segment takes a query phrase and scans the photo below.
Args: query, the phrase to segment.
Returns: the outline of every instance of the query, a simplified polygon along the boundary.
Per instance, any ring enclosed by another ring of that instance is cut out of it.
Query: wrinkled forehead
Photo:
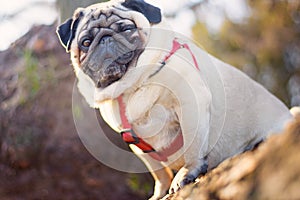
[[[82,15],[83,17],[81,21],[81,27],[87,28],[88,29],[96,27],[98,28],[105,27],[109,27],[113,24],[117,22],[128,23],[132,22],[132,23],[136,24],[137,27],[142,28],[148,28],[150,25],[146,18],[141,13],[134,11],[131,10],[124,7],[117,1],[117,3],[110,2],[95,4],[81,10],[79,15]]]
[[[92,9],[94,10],[89,10],[89,12],[85,14],[85,16],[83,20],[82,21],[82,25],[84,29],[99,28],[109,28],[115,24],[125,23],[132,23],[136,24],[134,22],[129,15],[127,16],[122,15],[122,13],[115,12],[115,10],[113,9],[108,9],[104,10],[98,9]]]

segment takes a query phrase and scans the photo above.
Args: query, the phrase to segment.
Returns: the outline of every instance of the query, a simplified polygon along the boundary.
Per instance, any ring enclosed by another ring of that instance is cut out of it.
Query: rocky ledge
[[[283,133],[271,136],[266,142],[262,143],[259,147],[252,151],[246,152],[242,154],[226,160],[217,167],[202,177],[197,180],[195,184],[189,185],[173,195],[168,195],[162,200],[181,200],[186,199],[193,200],[200,199],[204,200],[213,199],[273,199],[300,199],[300,149],[300,115],[294,122],[289,124]]]

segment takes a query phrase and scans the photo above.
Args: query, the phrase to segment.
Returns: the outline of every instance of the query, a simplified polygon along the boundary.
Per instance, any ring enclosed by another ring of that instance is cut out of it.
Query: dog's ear
[[[58,36],[61,43],[68,53],[70,51],[70,47],[73,39],[74,39],[77,28],[78,25],[80,20],[83,15],[84,14],[80,11],[75,13],[73,18],[71,18],[67,19],[64,23],[57,27],[57,28],[56,32]]]
[[[147,3],[143,0],[124,0],[126,1],[122,3],[122,6],[141,13],[147,18],[150,23],[157,23],[161,22],[161,10],[157,7],[154,6]]]

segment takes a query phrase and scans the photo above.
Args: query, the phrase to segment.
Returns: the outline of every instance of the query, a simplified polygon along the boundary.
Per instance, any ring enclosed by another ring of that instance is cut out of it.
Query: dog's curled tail
[[[292,107],[290,110],[291,114],[295,117],[298,116],[296,117],[300,117],[300,106],[294,106],[296,107]]]

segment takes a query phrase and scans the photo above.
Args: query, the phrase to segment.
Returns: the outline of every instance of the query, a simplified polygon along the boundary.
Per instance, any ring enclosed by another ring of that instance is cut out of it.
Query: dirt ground
[[[117,171],[102,164],[89,154],[81,142],[76,132],[71,109],[72,104],[71,97],[74,81],[74,74],[68,56],[58,42],[55,32],[55,25],[51,26],[41,26],[35,27],[7,50],[0,53],[0,159],[0,199],[65,199],[102,199],[135,200],[144,199],[151,194],[152,180],[150,174],[129,174]]]
[[[225,160],[218,166],[214,169],[210,171],[204,176],[199,178],[196,183],[189,185],[173,195],[168,195],[162,200],[185,200],[183,199],[195,200],[199,199],[204,200],[218,199],[223,200],[234,200],[239,199],[258,200],[262,199],[291,200],[296,200],[300,199],[300,158],[299,154],[300,148],[300,115],[294,122],[289,124],[281,134],[276,135],[272,135],[269,139],[262,143],[255,149]]]

